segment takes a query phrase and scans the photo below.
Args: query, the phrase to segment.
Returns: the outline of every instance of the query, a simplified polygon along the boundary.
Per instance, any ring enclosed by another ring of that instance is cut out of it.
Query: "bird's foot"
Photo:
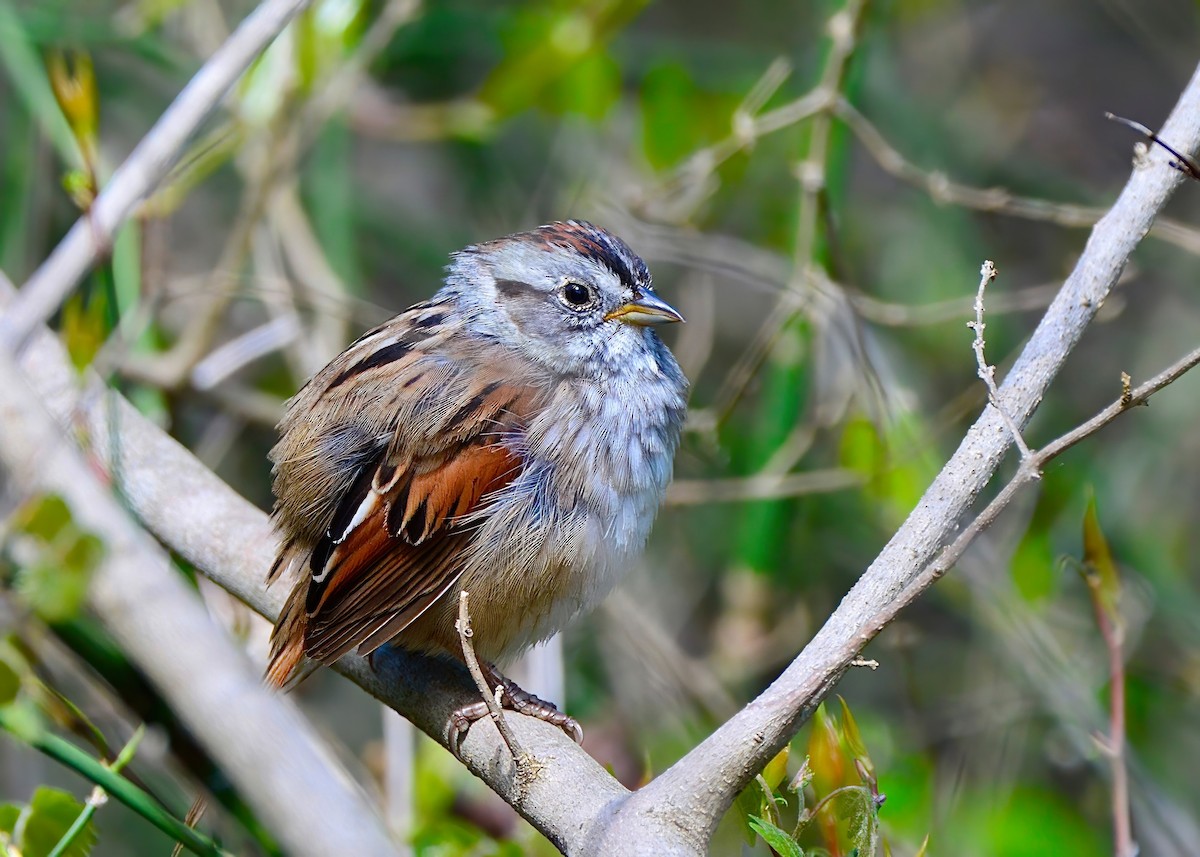
[[[497,695],[501,707],[548,722],[560,728],[579,745],[583,742],[583,729],[576,720],[562,712],[552,703],[545,701],[523,689],[514,682],[501,674],[495,667],[489,664],[481,664],[491,687],[499,691]],[[459,708],[450,715],[450,748],[457,756],[468,731],[473,723],[487,716],[490,711],[486,702],[480,701]]]

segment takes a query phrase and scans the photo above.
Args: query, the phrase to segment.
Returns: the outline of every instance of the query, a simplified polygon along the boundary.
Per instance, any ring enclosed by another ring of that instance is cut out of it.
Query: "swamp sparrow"
[[[468,591],[476,651],[508,706],[556,723],[579,740],[578,724],[507,680],[491,664],[550,636],[606,595],[643,546],[667,485],[685,413],[686,378],[652,327],[683,318],[653,292],[647,266],[623,241],[590,223],[571,220],[469,247],[454,255],[442,290],[359,339],[315,376],[289,402],[271,458],[274,464],[275,521],[282,545],[268,580],[293,571],[297,579],[273,634],[267,681],[281,687],[295,675],[304,657],[327,665],[354,648],[367,655],[385,643],[428,654],[463,658],[456,622],[460,590]],[[457,713],[452,725],[460,734],[485,711],[481,702]]]

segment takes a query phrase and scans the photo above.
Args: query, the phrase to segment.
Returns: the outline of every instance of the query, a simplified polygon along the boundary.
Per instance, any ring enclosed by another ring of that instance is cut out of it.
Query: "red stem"
[[[1125,679],[1122,646],[1124,634],[1118,618],[1115,622],[1105,608],[1098,587],[1088,580],[1098,626],[1107,648],[1110,678],[1110,727],[1106,742],[1112,768],[1112,806],[1116,857],[1135,857],[1137,848],[1132,836],[1127,769],[1125,763]]]

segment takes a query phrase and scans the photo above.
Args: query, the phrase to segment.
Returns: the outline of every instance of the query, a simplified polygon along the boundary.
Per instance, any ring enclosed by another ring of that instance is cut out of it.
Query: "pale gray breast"
[[[519,615],[512,615],[511,639],[501,645],[511,651],[545,638],[606,596],[627,570],[644,545],[669,480],[684,415],[686,382],[668,351],[660,344],[661,351],[626,365],[627,371],[600,381],[563,377],[547,390],[541,407],[509,441],[525,463],[521,474],[477,513],[476,554],[463,580],[485,579],[488,574],[510,576],[514,586],[530,588]]]
[[[555,387],[546,405],[527,428],[523,451],[531,465],[529,476],[549,483],[553,489],[537,491],[539,502],[558,505],[557,514],[582,511],[601,528],[610,547],[621,554],[641,549],[670,478],[684,414],[686,383],[670,352],[655,339],[657,347],[624,364],[621,371],[601,380],[564,379]],[[551,516],[556,513],[548,508],[542,511]]]

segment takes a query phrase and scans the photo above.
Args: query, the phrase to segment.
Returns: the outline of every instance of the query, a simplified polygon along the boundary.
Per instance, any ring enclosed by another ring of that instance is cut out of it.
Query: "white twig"
[[[739,502],[793,497],[818,493],[834,492],[859,487],[866,481],[863,475],[846,469],[832,468],[796,473],[768,473],[747,477],[716,479],[675,480],[669,487],[665,503],[669,505],[694,505],[724,502]]]
[[[8,349],[20,348],[37,326],[48,319],[94,263],[109,251],[115,232],[174,165],[190,138],[259,54],[311,0],[264,0],[198,71],[116,172],[85,215],[78,219],[61,242],[24,285],[18,299],[0,320],[0,345]]]
[[[384,814],[390,830],[399,843],[399,857],[413,857],[415,851],[411,843],[415,833],[416,781],[416,729],[410,722],[386,705],[380,705],[383,724],[383,761],[384,765],[383,784]]]
[[[191,369],[191,383],[198,390],[210,390],[249,364],[284,347],[296,339],[302,333],[299,318],[293,313],[277,317],[244,333],[214,349]]]
[[[975,321],[966,323],[974,332],[973,348],[976,358],[979,376],[988,389],[990,403],[999,413],[1019,449],[1023,461],[1030,458],[1032,452],[1024,440],[1019,428],[1000,401],[1000,395],[995,380],[995,367],[988,364],[985,357],[984,322],[984,297],[986,288],[998,275],[993,261],[985,260],[980,269],[980,281],[974,303]]]

